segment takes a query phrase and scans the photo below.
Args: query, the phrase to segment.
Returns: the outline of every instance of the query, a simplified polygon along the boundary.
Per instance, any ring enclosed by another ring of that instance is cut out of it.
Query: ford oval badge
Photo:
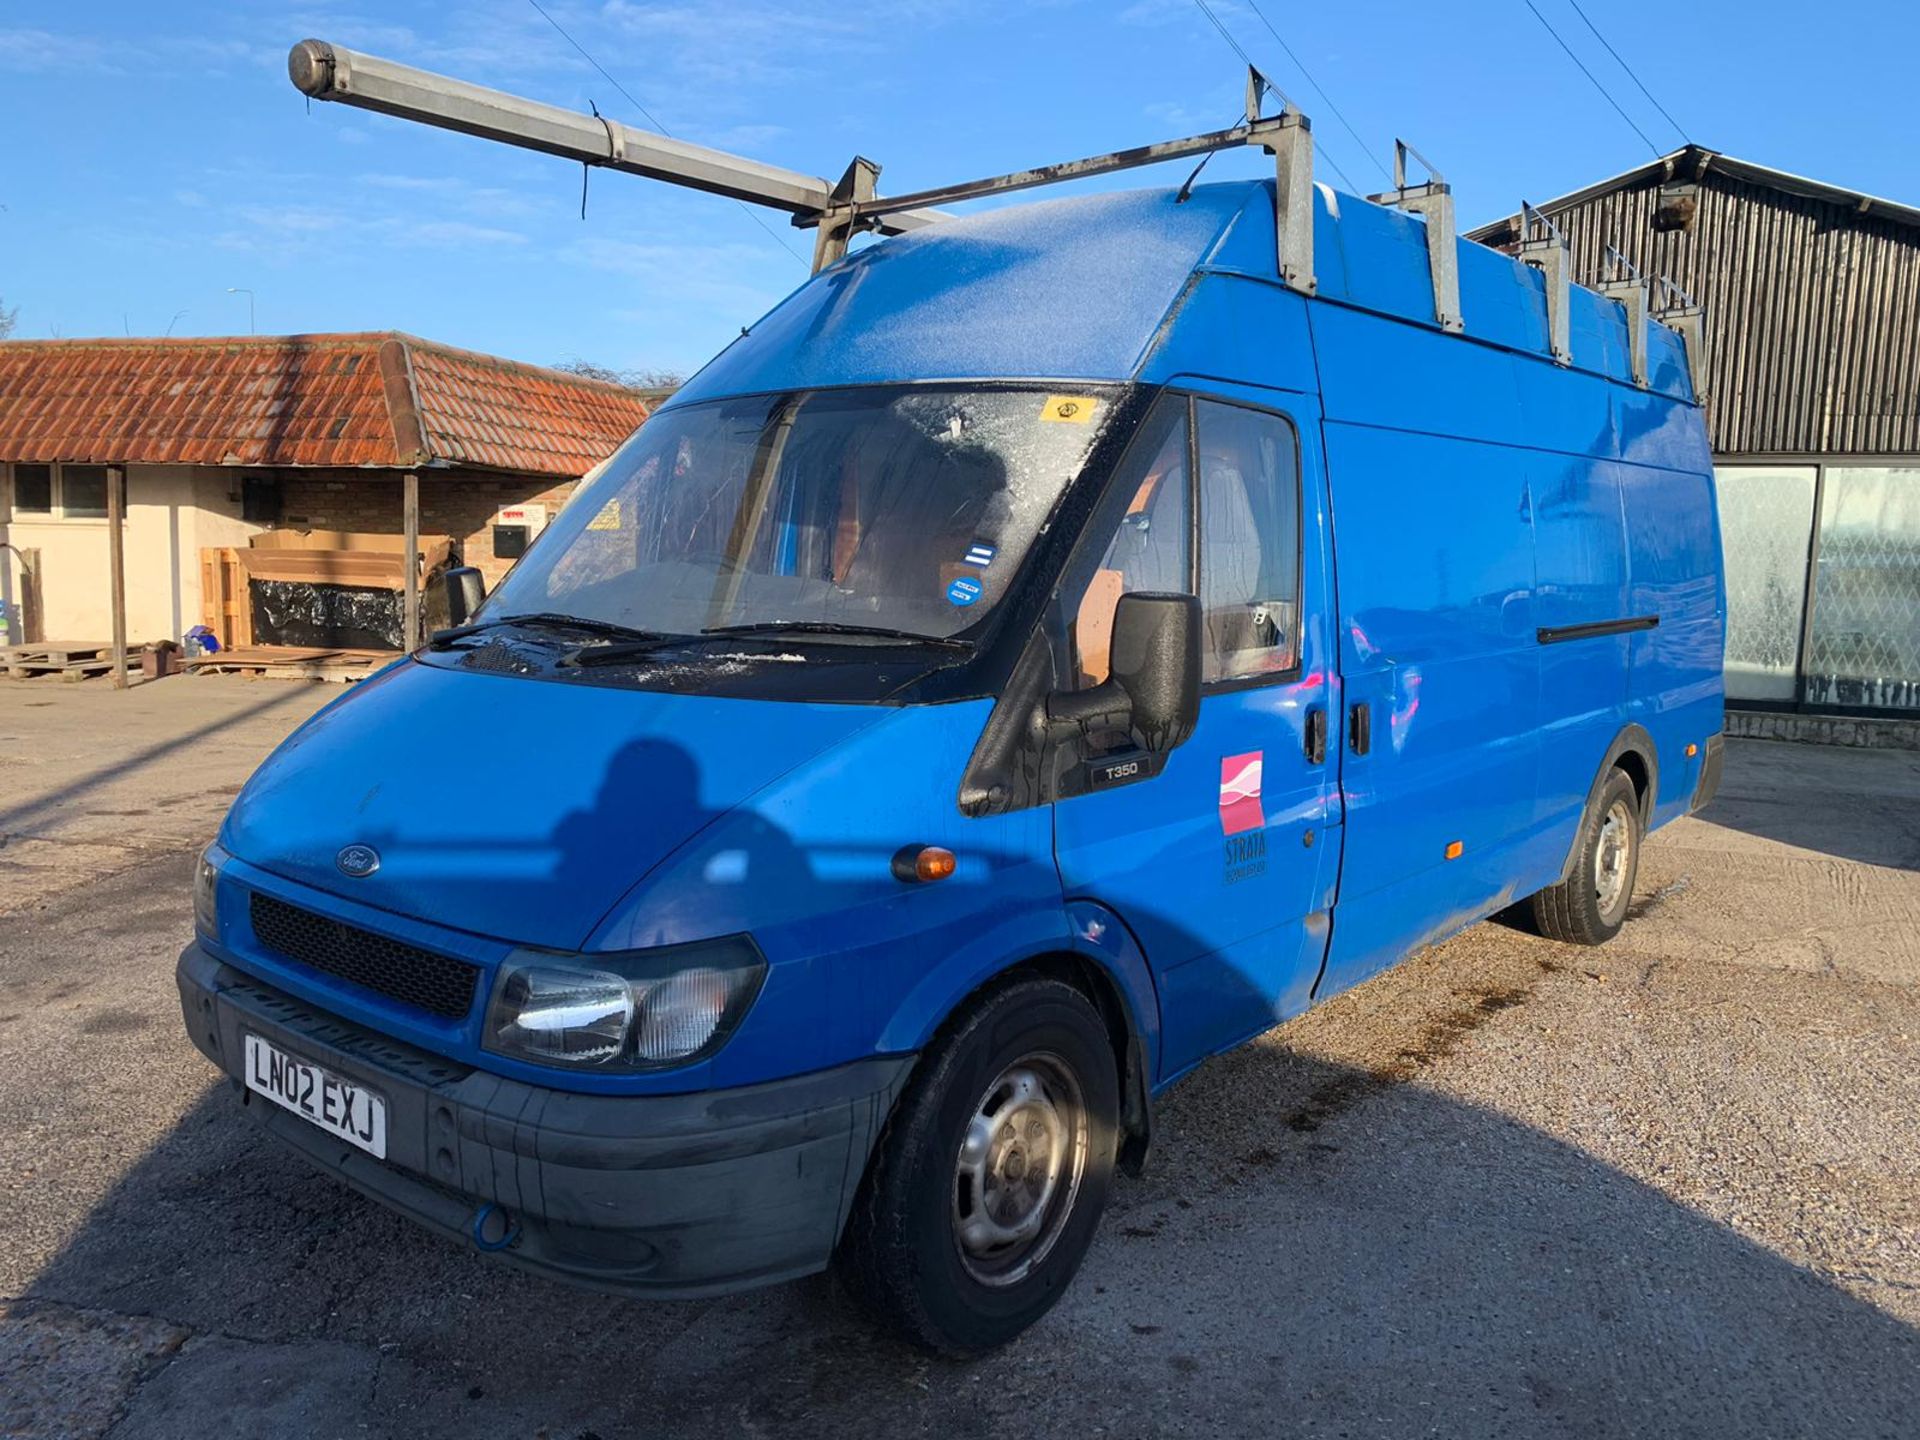
[[[345,875],[355,878],[363,878],[372,874],[380,867],[380,855],[371,847],[364,844],[352,844],[341,849],[336,856],[336,866]]]

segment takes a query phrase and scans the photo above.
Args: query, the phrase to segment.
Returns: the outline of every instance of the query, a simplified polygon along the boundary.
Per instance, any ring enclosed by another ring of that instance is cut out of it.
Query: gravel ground
[[[703,1434],[1877,1436],[1920,1435],[1920,873],[1920,756],[1733,742],[1721,802],[1649,843],[1631,924],[1602,950],[1564,948],[1497,923],[1483,924],[1200,1071],[1165,1098],[1149,1175],[1123,1182],[1085,1270],[1057,1311],[1007,1353],[970,1367],[929,1360],[872,1333],[824,1279],[717,1302],[641,1305],[572,1293],[433,1240],[263,1144],[180,1033],[171,967],[186,930],[190,860],[252,762],[334,689],[193,678],[114,696],[91,685],[0,684],[0,1298],[0,1436],[670,1436]]]

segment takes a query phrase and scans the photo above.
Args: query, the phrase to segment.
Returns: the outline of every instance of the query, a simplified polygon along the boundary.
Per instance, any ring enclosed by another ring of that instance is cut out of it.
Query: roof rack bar
[[[824,179],[628,126],[620,122],[522,98],[309,38],[293,46],[287,63],[292,84],[313,99],[342,103],[512,145],[783,210],[810,223],[835,205],[835,188]],[[891,211],[876,229],[901,234],[947,217],[909,207]]]
[[[1571,264],[1568,243],[1552,219],[1523,200],[1520,212],[1521,224],[1517,258],[1542,272],[1545,284],[1549,347],[1553,361],[1560,366],[1569,366],[1572,361],[1570,334]]]
[[[1266,145],[1286,122],[1280,117],[1253,121],[1225,129],[1070,161],[871,200],[855,207],[861,218],[891,215],[901,208],[945,204],[1110,173],[1245,145]]]
[[[1650,312],[1648,286],[1640,270],[1612,244],[1605,247],[1605,266],[1611,272],[1625,272],[1602,280],[1596,287],[1599,293],[1620,303],[1626,313],[1632,378],[1636,386],[1644,389],[1649,386],[1647,325]]]
[[[1451,187],[1437,170],[1405,140],[1395,138],[1394,190],[1368,197],[1374,203],[1390,206],[1424,217],[1430,272],[1434,293],[1435,320],[1443,330],[1454,334],[1465,331],[1460,303],[1456,230]],[[1408,185],[1406,163],[1409,155],[1421,165],[1429,178],[1419,185]]]

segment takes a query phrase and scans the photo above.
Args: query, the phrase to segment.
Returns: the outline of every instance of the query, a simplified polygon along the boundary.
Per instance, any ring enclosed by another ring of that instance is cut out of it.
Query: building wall
[[[460,543],[465,562],[480,569],[490,589],[509,570],[512,560],[494,558],[491,522],[500,509],[523,504],[545,504],[551,520],[577,482],[555,483],[544,477],[494,477],[427,471],[420,473],[420,528],[422,535],[449,535]],[[402,481],[396,476],[350,471],[285,472],[283,528],[327,529],[387,534],[402,534]]]
[[[201,619],[200,550],[206,546],[241,544],[260,528],[240,521],[240,502],[231,496],[237,473],[210,467],[129,466],[124,541],[128,641],[132,647],[163,638],[178,639]],[[22,550],[38,550],[43,639],[56,642],[105,642],[111,635],[108,523],[102,519],[26,517],[11,512],[10,472],[0,500],[0,541]],[[22,592],[21,557],[0,551],[0,604],[16,625]],[[10,626],[9,642],[25,638]]]
[[[1715,452],[1726,457],[1805,454],[1920,456],[1920,228],[1722,173],[1709,164],[1697,183],[1694,217],[1686,229],[1654,230],[1662,181],[1652,173],[1615,191],[1548,212],[1569,240],[1575,281],[1591,286],[1607,276],[1605,249],[1614,245],[1648,277],[1668,276],[1706,308],[1708,422]],[[1671,184],[1695,179],[1680,173]]]

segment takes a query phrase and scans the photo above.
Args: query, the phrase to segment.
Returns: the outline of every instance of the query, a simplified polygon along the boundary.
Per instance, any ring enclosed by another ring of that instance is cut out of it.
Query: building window
[[[1815,466],[1721,466],[1717,472],[1727,595],[1725,682],[1728,699],[1788,703],[1796,699],[1799,655],[1804,617],[1807,561],[1817,486]]]
[[[1732,704],[1786,705],[1818,711],[1920,712],[1920,467],[1844,462],[1719,466],[1717,475],[1727,591],[1726,695]]]
[[[108,467],[93,465],[17,464],[13,466],[13,512],[16,518],[41,516],[50,518],[91,520],[108,518],[107,493]],[[121,497],[124,505],[125,483],[123,478]]]
[[[1823,476],[1813,610],[1806,660],[1806,702],[1818,706],[1867,707],[1920,711],[1920,468],[1828,465]]]
[[[13,510],[19,514],[51,514],[53,510],[53,474],[51,466],[39,464],[16,464],[13,468]]]

